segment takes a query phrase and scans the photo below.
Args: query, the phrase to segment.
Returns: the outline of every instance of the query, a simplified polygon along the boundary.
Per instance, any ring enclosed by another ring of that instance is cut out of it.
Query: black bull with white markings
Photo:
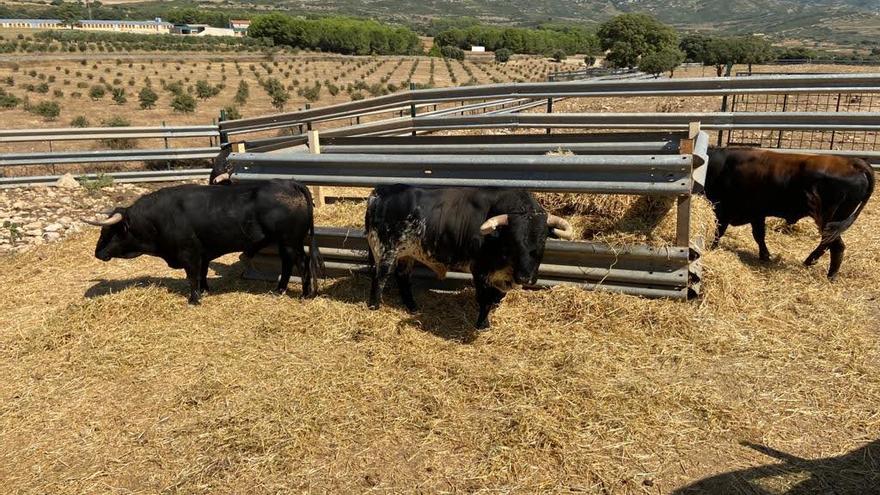
[[[531,194],[522,190],[487,188],[421,188],[403,185],[377,187],[369,198],[365,221],[372,278],[369,307],[374,310],[379,307],[383,288],[390,273],[394,271],[403,303],[411,313],[419,310],[412,293],[410,274],[416,260],[425,265],[442,279],[449,270],[471,272],[480,309],[476,324],[477,329],[489,328],[489,311],[502,300],[505,292],[519,285],[532,285],[536,282],[547,236],[571,239],[573,230],[566,220],[553,215],[548,215]]]
[[[103,228],[94,255],[105,262],[113,258],[133,258],[144,254],[160,257],[172,268],[183,268],[190,283],[190,304],[198,304],[201,294],[208,291],[207,274],[210,261],[228,253],[241,252],[249,258],[265,247],[277,245],[282,264],[282,272],[276,290],[281,293],[286,291],[294,265],[302,277],[304,297],[311,297],[317,294],[316,278],[321,262],[314,234],[312,198],[308,189],[300,183],[290,180],[275,180],[249,184],[233,184],[226,187],[187,185],[165,188],[143,196],[128,207],[118,207],[106,213],[107,217],[99,221],[83,220]],[[305,254],[304,245],[311,236],[310,254]]]

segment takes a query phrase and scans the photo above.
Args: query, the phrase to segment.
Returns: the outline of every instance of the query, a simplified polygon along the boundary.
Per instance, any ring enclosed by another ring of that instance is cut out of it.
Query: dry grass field
[[[187,306],[184,275],[152,257],[103,263],[92,257],[97,231],[91,229],[60,242],[0,257],[0,377],[0,477],[3,493],[378,493],[797,494],[870,494],[880,489],[880,207],[875,197],[845,236],[848,250],[837,282],[826,281],[827,256],[814,268],[799,264],[819,240],[815,227],[807,218],[790,228],[771,220],[767,240],[774,260],[761,263],[748,227],[730,228],[719,249],[704,254],[703,298],[688,303],[569,289],[511,292],[495,312],[491,331],[476,334],[472,328],[476,312],[473,291],[416,293],[423,311],[408,315],[391,287],[379,312],[366,309],[368,282],[356,277],[323,280],[319,298],[302,302],[295,283],[289,296],[270,295],[271,284],[242,280],[236,255],[219,259],[211,267],[212,292],[199,307]],[[565,198],[545,196],[542,200],[574,217],[580,239],[662,243],[668,224],[647,232],[628,222],[629,199],[564,204]],[[354,198],[317,209],[316,224],[360,227],[365,202]],[[652,110],[663,102],[616,99],[560,102],[559,111]],[[377,59],[375,77],[406,78],[409,62]],[[129,102],[122,110],[134,120],[152,111],[174,123],[188,122],[162,110],[140,111]],[[90,119],[113,115],[110,103],[85,100]],[[255,114],[268,112],[269,101],[254,83],[250,94]],[[698,199],[696,229],[705,233],[711,229],[706,202]],[[684,110],[712,111],[716,100],[681,101]],[[227,93],[237,86],[235,65],[226,62]],[[301,68],[312,79],[325,77],[317,61]],[[443,86],[445,64],[435,62],[435,83]]]

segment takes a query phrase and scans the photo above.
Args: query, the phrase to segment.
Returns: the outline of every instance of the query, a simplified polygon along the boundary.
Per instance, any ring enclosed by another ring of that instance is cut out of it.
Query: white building
[[[59,19],[0,19],[0,28],[36,29],[59,29],[64,27]]]

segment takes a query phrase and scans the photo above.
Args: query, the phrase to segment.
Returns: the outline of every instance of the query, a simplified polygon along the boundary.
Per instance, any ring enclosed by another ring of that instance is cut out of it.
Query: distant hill
[[[763,33],[778,38],[812,39],[819,41],[832,41],[847,45],[880,46],[880,0],[416,0],[179,0],[161,1],[152,0],[141,3],[145,11],[182,6],[256,12],[279,9],[295,14],[344,15],[369,17],[416,26],[426,26],[433,18],[472,17],[486,23],[513,25],[534,25],[545,22],[572,22],[582,24],[596,24],[623,12],[646,12],[679,29],[717,31],[733,34]],[[39,4],[38,0],[4,0],[3,5],[13,8],[17,4],[23,7]],[[123,8],[138,9],[136,0],[104,0],[104,5],[125,4]]]
[[[681,29],[695,29],[736,34],[759,33],[805,39],[830,40],[852,44],[880,44],[880,0],[423,0],[419,1],[397,0],[252,0],[238,0],[234,5],[254,5],[279,7],[302,13],[332,13],[373,17],[411,24],[423,24],[434,18],[443,17],[470,16],[487,23],[510,24],[533,24],[549,21],[561,21],[596,24],[623,12],[646,12]]]

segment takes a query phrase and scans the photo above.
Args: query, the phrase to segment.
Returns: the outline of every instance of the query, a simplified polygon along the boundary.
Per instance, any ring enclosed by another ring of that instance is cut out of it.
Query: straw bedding
[[[510,293],[494,314],[493,329],[479,336],[471,330],[476,310],[472,292],[415,294],[424,307],[420,315],[407,315],[390,289],[379,312],[366,310],[367,283],[352,278],[323,281],[321,297],[310,301],[269,295],[270,284],[240,280],[235,255],[217,260],[210,275],[213,291],[198,308],[185,305],[186,281],[152,257],[101,263],[90,256],[98,233],[89,231],[67,241],[0,259],[0,330],[0,480],[8,493],[280,493],[285,492],[668,493],[704,477],[736,469],[775,464],[779,461],[741,443],[751,442],[807,459],[840,457],[880,437],[880,346],[877,342],[880,208],[874,200],[846,236],[849,250],[837,283],[824,280],[827,258],[811,269],[799,264],[819,239],[806,219],[788,231],[774,221],[767,236],[775,261],[760,264],[748,228],[731,228],[720,249],[704,255],[704,298],[686,303],[560,288]],[[721,480],[730,493],[782,493],[817,475],[821,486],[867,493],[878,484],[878,455],[858,455],[843,467],[830,461],[768,469],[760,478],[736,475]],[[586,217],[581,230],[610,211],[625,215],[633,203],[566,205],[544,196],[546,206]],[[318,211],[319,224],[361,225],[363,200],[332,204]]]

